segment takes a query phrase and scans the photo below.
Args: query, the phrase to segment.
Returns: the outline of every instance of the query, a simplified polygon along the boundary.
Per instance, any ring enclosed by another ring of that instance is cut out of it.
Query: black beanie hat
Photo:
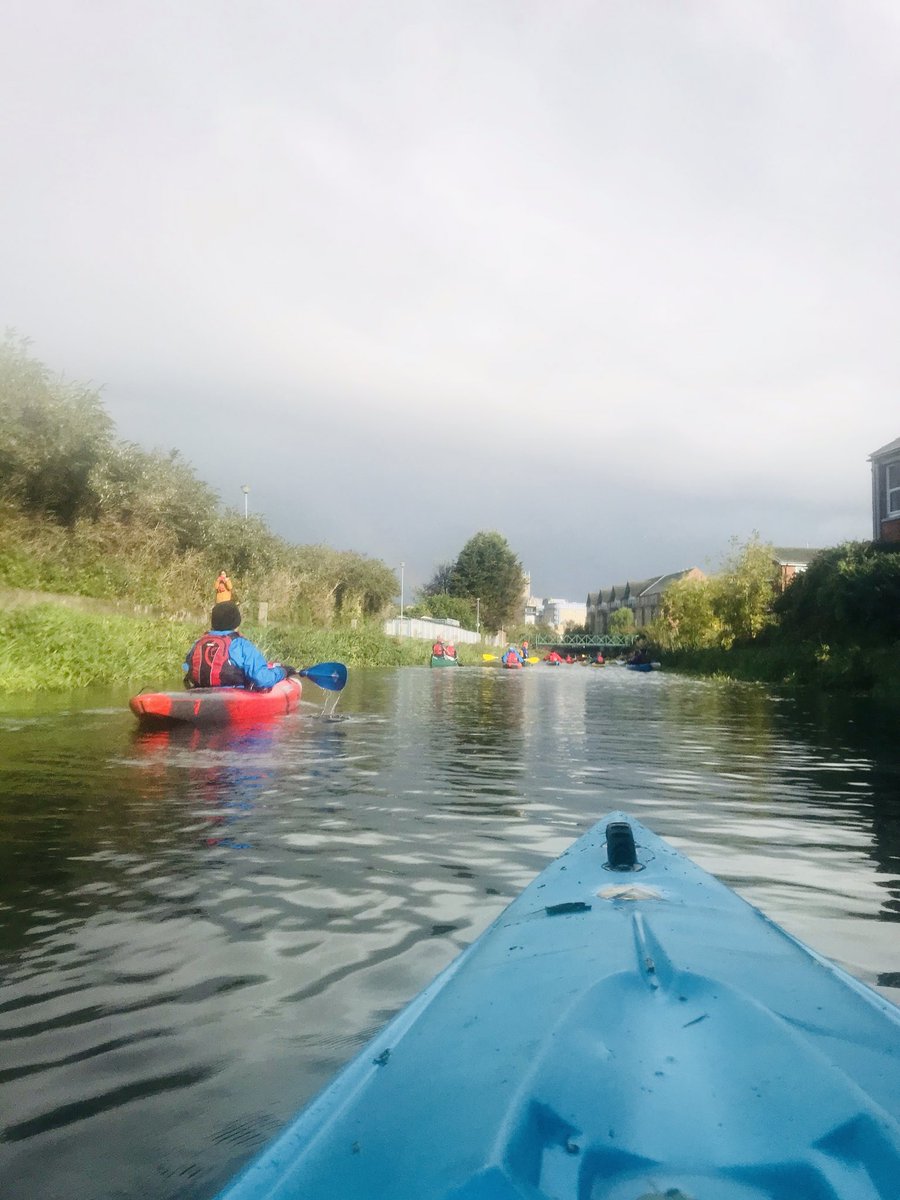
[[[220,631],[228,631],[237,629],[241,622],[241,614],[237,604],[233,601],[222,601],[214,605],[211,612],[211,620],[210,629]]]

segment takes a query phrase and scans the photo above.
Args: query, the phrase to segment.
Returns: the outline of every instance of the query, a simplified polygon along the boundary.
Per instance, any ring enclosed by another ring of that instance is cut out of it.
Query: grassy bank
[[[182,679],[181,664],[188,648],[203,629],[192,623],[76,610],[50,603],[5,611],[0,618],[0,693],[70,689],[97,684],[130,683],[137,689],[179,687]],[[241,629],[273,661],[284,661],[303,668],[320,661],[339,660],[351,667],[426,665],[430,662],[430,643],[385,637],[378,626],[362,624],[356,629],[325,630],[291,625],[270,625],[264,628],[246,622]],[[478,645],[459,649],[462,664],[480,664],[482,652],[491,648]]]
[[[824,691],[866,693],[900,702],[900,646],[896,643],[875,647],[852,644],[838,647],[811,643],[792,643],[774,639],[767,644],[721,648],[670,651],[665,654],[665,667],[690,674],[776,684],[810,686]]]

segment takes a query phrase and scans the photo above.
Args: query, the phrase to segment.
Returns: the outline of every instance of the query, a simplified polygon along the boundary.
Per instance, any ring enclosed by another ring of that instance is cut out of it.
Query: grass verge
[[[168,689],[180,687],[184,655],[203,630],[190,623],[137,616],[95,613],[49,604],[10,609],[0,617],[0,693],[64,690],[97,684],[134,683],[141,689]],[[378,626],[362,625],[355,629],[328,630],[284,625],[256,626],[249,621],[240,628],[273,661],[285,662],[303,668],[321,661],[339,660],[352,667],[429,665],[430,642],[387,637]],[[465,645],[460,648],[461,664],[480,665],[482,652],[497,648]]]

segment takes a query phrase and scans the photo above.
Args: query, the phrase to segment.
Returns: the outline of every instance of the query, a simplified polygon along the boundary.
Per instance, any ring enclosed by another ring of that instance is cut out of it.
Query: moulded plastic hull
[[[638,823],[615,813],[572,845],[480,937],[366,1047],[222,1197],[232,1200],[663,1200],[897,1200],[900,1184],[900,1010],[805,947]],[[637,845],[638,871],[613,871],[606,864],[606,821],[629,822]]]
[[[446,656],[433,656],[431,658],[431,667],[437,668],[460,666],[458,658],[453,658]]]
[[[294,711],[300,703],[302,688],[300,679],[295,676],[278,683],[267,691],[256,691],[239,688],[196,689],[171,692],[141,694],[132,698],[129,703],[141,726],[150,728],[181,723],[200,725],[215,725],[253,722]]]

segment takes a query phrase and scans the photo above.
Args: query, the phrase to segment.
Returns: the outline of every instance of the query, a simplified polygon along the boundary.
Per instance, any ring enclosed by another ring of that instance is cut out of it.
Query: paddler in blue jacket
[[[266,691],[282,680],[298,673],[295,668],[267,662],[261,651],[250,641],[237,632],[242,618],[237,604],[233,601],[225,601],[214,604],[211,614],[210,630],[193,644],[183,665],[186,688],[247,687]]]

